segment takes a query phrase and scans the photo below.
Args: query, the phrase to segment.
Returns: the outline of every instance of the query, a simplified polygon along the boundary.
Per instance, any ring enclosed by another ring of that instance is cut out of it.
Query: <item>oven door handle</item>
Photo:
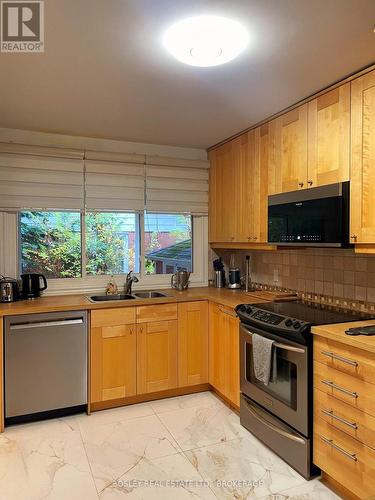
[[[278,348],[297,353],[305,354],[305,349],[278,342],[274,342],[274,344],[273,345]],[[252,332],[242,325],[241,324],[241,329],[245,332],[250,336],[254,335],[253,334]]]
[[[264,425],[266,425],[268,428],[285,437],[301,444],[305,444],[305,440],[297,435],[280,428],[276,425],[268,421],[260,415],[258,413],[254,407],[244,398],[241,399],[246,403],[247,408],[251,415]]]

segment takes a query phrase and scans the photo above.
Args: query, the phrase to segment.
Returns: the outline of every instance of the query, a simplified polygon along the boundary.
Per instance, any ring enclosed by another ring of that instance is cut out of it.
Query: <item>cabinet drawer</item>
[[[117,308],[97,310],[91,310],[91,327],[100,327],[115,326],[129,324],[134,324],[136,317],[136,307],[127,307],[125,308]]]
[[[315,389],[314,394],[314,419],[321,419],[370,447],[375,449],[375,417],[374,417],[327,394],[319,390]]]
[[[137,311],[136,315],[137,323],[141,323],[157,321],[166,321],[173,320],[177,319],[177,304],[160,304],[162,305],[143,306],[137,307]]]
[[[366,412],[375,417],[375,385],[367,383],[352,376],[348,375],[321,363],[314,361],[314,388],[324,392],[358,409]]]
[[[375,493],[375,450],[368,447],[335,428],[321,419],[314,420],[314,463],[335,480],[356,495],[363,499],[373,498]]]
[[[375,384],[375,355],[367,352],[361,349],[354,348],[350,346],[321,337],[314,337],[314,360],[323,363],[330,367],[353,376],[364,381]]]

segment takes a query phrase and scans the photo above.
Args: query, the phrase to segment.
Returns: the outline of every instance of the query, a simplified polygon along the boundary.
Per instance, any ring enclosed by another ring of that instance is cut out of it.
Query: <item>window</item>
[[[192,219],[191,215],[146,213],[145,218],[144,244],[145,246],[145,266],[146,274],[172,274],[179,270],[183,270],[192,271]]]
[[[88,213],[85,218],[86,228],[86,275],[94,275],[123,274],[132,270],[139,273],[139,215],[131,213],[106,213]]]
[[[59,211],[22,211],[18,215],[19,265],[20,273],[43,273],[49,280],[49,290],[56,291],[67,289],[79,291],[96,290],[105,286],[109,275],[115,275],[118,279],[117,283],[120,287],[124,280],[122,276],[131,270],[138,274],[141,281],[139,286],[152,287],[170,284],[170,275],[179,270],[193,271],[191,282],[206,283],[207,237],[207,218],[182,214],[152,213],[99,212]]]
[[[21,267],[22,273],[42,273],[48,278],[73,278],[80,277],[82,273],[81,254],[81,217],[79,212],[21,212],[20,217],[20,235]]]

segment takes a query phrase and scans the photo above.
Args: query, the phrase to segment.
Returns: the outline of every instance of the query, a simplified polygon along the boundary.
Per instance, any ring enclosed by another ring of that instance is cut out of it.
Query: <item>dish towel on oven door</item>
[[[275,349],[273,345],[274,341],[260,335],[253,333],[252,338],[253,356],[254,372],[256,379],[262,382],[263,384],[268,385],[276,375],[276,368],[275,366],[276,362]]]

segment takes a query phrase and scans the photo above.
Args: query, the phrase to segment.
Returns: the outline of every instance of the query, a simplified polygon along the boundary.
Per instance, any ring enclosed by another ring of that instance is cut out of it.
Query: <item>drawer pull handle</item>
[[[333,440],[322,436],[320,436],[323,441],[324,442],[329,445],[333,448],[338,451],[345,456],[351,460],[355,461],[356,462],[358,460],[356,455],[355,453],[351,453],[345,450],[333,442]]]
[[[326,351],[321,351],[322,356],[323,355],[350,365],[356,367],[358,366],[358,362],[345,358],[332,352]]]
[[[342,423],[355,430],[359,429],[358,428],[357,424],[354,422],[353,423],[339,416],[334,414],[333,410],[321,409],[323,410],[321,410],[323,414],[328,416]]]
[[[332,381],[322,380],[321,382],[326,385],[330,387],[335,390],[339,391],[350,396],[354,398],[358,398],[358,393],[356,392],[351,391],[345,388],[341,387],[337,385],[333,382]]]

